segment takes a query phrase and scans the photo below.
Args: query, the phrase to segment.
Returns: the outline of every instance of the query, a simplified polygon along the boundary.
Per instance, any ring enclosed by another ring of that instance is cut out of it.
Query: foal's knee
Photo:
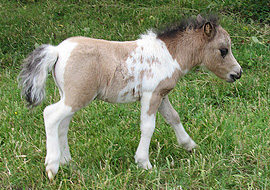
[[[142,119],[141,122],[141,130],[142,136],[144,136],[150,138],[151,138],[155,128],[155,115],[147,117],[147,119]]]
[[[175,110],[171,110],[170,112],[166,113],[164,113],[162,114],[164,118],[169,125],[173,126],[177,125],[181,123],[180,118],[178,114]]]
[[[179,124],[181,122],[180,119],[179,115],[178,114],[174,109],[171,113],[171,116],[170,120],[171,124]]]

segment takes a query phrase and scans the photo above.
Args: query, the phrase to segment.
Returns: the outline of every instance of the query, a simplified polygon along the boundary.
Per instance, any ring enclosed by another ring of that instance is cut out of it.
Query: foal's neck
[[[175,36],[166,38],[160,38],[166,45],[169,51],[173,58],[174,59],[179,63],[180,67],[184,73],[181,74],[184,74],[190,70],[194,67],[202,63],[202,50],[204,39],[195,31],[185,31],[187,32],[182,32]]]

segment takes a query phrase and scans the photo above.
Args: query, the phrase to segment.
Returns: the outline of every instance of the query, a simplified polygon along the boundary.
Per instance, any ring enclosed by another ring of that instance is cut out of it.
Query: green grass
[[[269,124],[270,109],[269,42],[270,38],[269,21],[263,22],[254,21],[244,22],[230,5],[230,1],[175,1],[116,1],[45,1],[37,0],[11,1],[3,0],[0,4],[0,15],[2,19],[0,27],[0,126],[0,189],[7,189],[199,189],[270,189],[270,130]],[[22,60],[38,45],[46,43],[57,44],[68,37],[78,35],[120,41],[137,39],[140,34],[152,27],[158,27],[178,20],[187,15],[196,15],[202,12],[217,12],[220,16],[222,26],[230,33],[233,43],[233,53],[245,71],[240,81],[229,85],[204,69],[196,68],[180,80],[177,86],[170,95],[171,101],[177,111],[188,133],[199,144],[199,148],[190,153],[179,147],[173,131],[158,113],[157,126],[150,145],[150,158],[154,170],[148,171],[138,168],[134,161],[134,155],[140,138],[139,119],[139,104],[111,104],[95,101],[75,115],[69,128],[69,144],[73,160],[70,165],[60,167],[59,172],[51,184],[47,178],[44,163],[46,151],[45,142],[45,133],[42,112],[45,106],[57,101],[59,96],[51,76],[47,84],[47,100],[33,112],[28,110],[21,99],[17,83],[17,77]]]

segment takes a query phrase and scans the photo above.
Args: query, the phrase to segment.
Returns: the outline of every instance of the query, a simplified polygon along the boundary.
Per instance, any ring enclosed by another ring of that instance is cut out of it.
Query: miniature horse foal
[[[241,77],[242,70],[231,52],[231,41],[227,32],[217,23],[217,19],[213,18],[205,19],[198,15],[196,19],[181,23],[177,26],[162,32],[156,32],[149,31],[136,41],[117,42],[94,39],[83,37],[73,37],[64,41],[57,46],[47,45],[42,45],[30,54],[23,65],[19,76],[22,93],[31,108],[41,103],[45,96],[45,83],[49,70],[52,70],[55,82],[59,89],[61,100],[54,104],[47,106],[44,111],[44,117],[46,132],[46,142],[47,152],[45,164],[49,179],[52,180],[54,175],[58,172],[59,164],[64,164],[71,160],[67,137],[69,123],[74,113],[86,106],[94,99],[98,99],[113,103],[123,103],[141,101],[141,137],[134,161],[143,168],[148,169],[152,168],[149,158],[149,147],[151,138],[155,128],[156,114],[158,110],[164,118],[174,129],[179,144],[187,150],[192,150],[196,145],[184,129],[177,113],[172,106],[168,98],[168,93],[176,86],[178,79],[194,67],[198,65],[203,65],[219,77],[229,82],[233,82]]]

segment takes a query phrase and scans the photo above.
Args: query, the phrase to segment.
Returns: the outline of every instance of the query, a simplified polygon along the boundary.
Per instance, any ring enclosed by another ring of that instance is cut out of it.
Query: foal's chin
[[[236,81],[236,79],[232,78],[226,80],[228,83],[232,83]]]
[[[232,83],[236,81],[238,79],[234,77],[218,77],[223,80],[224,80],[229,83]]]

